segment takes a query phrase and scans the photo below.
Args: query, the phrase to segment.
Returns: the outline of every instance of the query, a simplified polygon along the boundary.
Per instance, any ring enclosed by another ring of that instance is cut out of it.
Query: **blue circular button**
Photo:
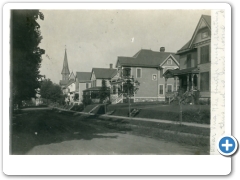
[[[218,151],[223,155],[228,156],[233,155],[236,151],[238,147],[238,143],[236,139],[232,136],[222,136],[224,137],[220,138],[218,145]]]

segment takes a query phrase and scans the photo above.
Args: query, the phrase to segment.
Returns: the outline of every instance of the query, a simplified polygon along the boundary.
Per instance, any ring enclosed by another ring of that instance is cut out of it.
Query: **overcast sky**
[[[40,71],[44,75],[57,84],[61,78],[61,72],[63,64],[65,45],[66,45],[69,68],[75,75],[77,71],[90,72],[93,67],[102,67],[108,68],[110,63],[116,65],[117,56],[132,56],[141,49],[150,49],[154,51],[159,51],[160,47],[165,47],[165,51],[170,52],[175,52],[181,48],[191,37],[202,14],[211,15],[210,10],[133,10],[50,10],[40,10],[44,15],[44,21],[38,20],[43,38],[42,42],[39,46],[43,49],[45,49],[45,53],[42,57],[43,59]]]

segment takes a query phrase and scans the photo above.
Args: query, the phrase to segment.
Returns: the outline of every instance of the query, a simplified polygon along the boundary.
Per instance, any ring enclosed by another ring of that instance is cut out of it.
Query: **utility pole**
[[[181,100],[179,104],[180,106],[180,115],[179,113],[180,121],[180,125],[182,125],[182,105]]]
[[[129,89],[129,85],[128,87],[128,99],[129,111],[129,117],[131,117],[131,113],[130,110],[131,112],[130,107],[130,98]]]

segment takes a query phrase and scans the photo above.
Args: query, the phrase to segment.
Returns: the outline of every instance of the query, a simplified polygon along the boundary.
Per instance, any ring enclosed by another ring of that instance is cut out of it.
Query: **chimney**
[[[160,52],[165,52],[165,47],[160,47]]]
[[[114,68],[113,67],[113,64],[110,64],[110,69]]]

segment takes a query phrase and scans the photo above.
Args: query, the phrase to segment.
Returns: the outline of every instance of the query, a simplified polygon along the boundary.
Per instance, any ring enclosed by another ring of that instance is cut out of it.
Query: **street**
[[[135,129],[128,125],[128,122],[123,120],[113,120],[109,121],[100,119],[96,116],[89,116],[77,115],[72,113],[67,114],[62,112],[49,110],[45,109],[40,111],[36,109],[29,111],[25,110],[20,113],[13,115],[11,135],[11,154],[42,155],[114,155],[127,154],[131,155],[136,154],[136,155],[147,154],[165,155],[188,154],[207,154],[204,148],[180,144],[173,142],[169,142],[163,139],[148,136],[138,133],[134,133]],[[135,127],[138,129],[142,127]]]

